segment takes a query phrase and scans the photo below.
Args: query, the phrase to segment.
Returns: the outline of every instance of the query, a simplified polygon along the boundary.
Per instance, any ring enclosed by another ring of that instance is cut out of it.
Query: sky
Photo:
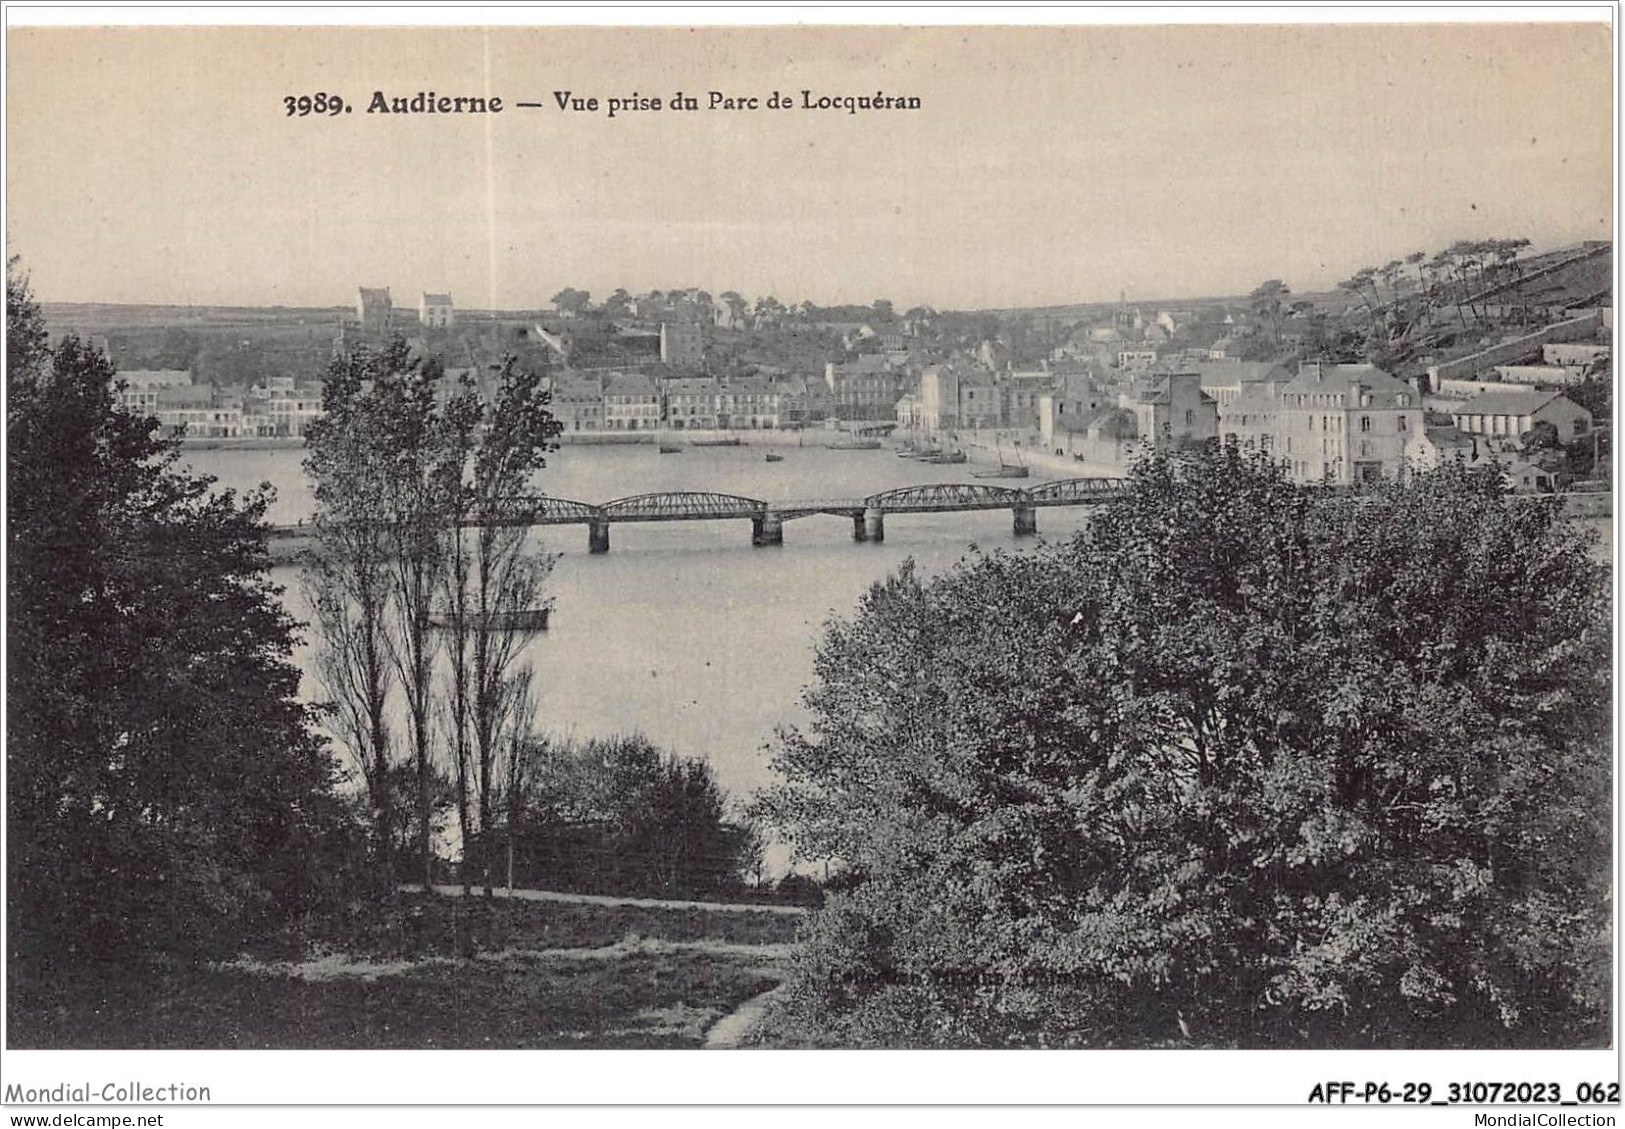
[[[356,286],[389,286],[397,304],[415,305],[419,291],[450,291],[459,307],[535,308],[567,285],[605,295],[687,286],[781,299],[976,308],[1243,294],[1267,277],[1303,292],[1328,288],[1360,267],[1469,238],[1524,236],[1540,248],[1611,236],[1613,152],[1611,30],[1603,24],[953,28],[12,28],[7,38],[6,237],[43,301],[325,306],[353,303]],[[503,98],[500,115],[367,114],[370,97],[435,93]],[[799,109],[804,88],[818,94],[918,96],[920,110],[858,113]],[[658,97],[697,95],[702,110],[605,114],[607,97]],[[285,96],[337,91],[354,109],[338,116],[286,116]],[[789,94],[798,109],[705,110],[709,90],[737,97]],[[600,98],[598,113],[558,111],[554,91]]]

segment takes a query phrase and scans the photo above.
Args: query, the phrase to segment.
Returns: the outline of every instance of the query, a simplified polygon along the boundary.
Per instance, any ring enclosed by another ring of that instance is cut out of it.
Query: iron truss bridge
[[[609,548],[609,526],[615,523],[742,519],[751,520],[753,545],[782,544],[784,522],[817,514],[851,517],[855,541],[883,541],[886,514],[957,512],[1011,509],[1016,535],[1036,533],[1035,511],[1040,507],[1098,505],[1123,495],[1127,483],[1121,478],[1074,478],[1022,488],[983,484],[952,483],[903,487],[861,497],[834,497],[773,501],[715,492],[665,492],[636,495],[598,504],[540,495],[503,524],[530,525],[586,524],[589,528],[589,549],[601,553]]]
[[[1126,488],[1126,480],[1118,478],[1073,478],[1023,488],[961,483],[920,485],[893,489],[862,497],[834,497],[770,501],[716,492],[667,492],[643,494],[596,504],[548,496],[535,497],[526,514],[511,519],[512,524],[544,525],[736,519],[778,517],[780,521],[817,514],[859,515],[876,510],[886,513],[952,512],[1100,504],[1120,496]]]
[[[883,541],[885,517],[889,514],[961,512],[1007,509],[1012,511],[1016,535],[1036,533],[1036,510],[1043,507],[1097,505],[1122,496],[1127,482],[1119,478],[1074,478],[1022,488],[983,484],[934,484],[898,488],[860,497],[827,497],[772,502],[718,492],[667,492],[636,495],[597,504],[544,495],[531,497],[516,505],[496,525],[519,526],[587,525],[590,552],[608,552],[610,526],[616,523],[748,519],[752,524],[752,543],[758,545],[781,545],[785,521],[820,514],[850,517],[853,522],[853,538],[858,541]],[[293,553],[312,538],[313,529],[278,528],[271,531],[284,552]]]

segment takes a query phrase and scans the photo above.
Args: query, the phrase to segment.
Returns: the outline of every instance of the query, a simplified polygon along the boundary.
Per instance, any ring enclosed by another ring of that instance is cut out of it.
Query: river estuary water
[[[850,518],[821,515],[786,522],[782,547],[752,547],[748,520],[612,524],[610,553],[589,555],[586,526],[553,526],[532,533],[538,545],[560,555],[549,585],[555,604],[549,631],[534,635],[523,657],[536,671],[541,694],[540,725],[551,733],[587,737],[641,731],[666,749],[707,759],[732,797],[742,800],[771,780],[768,748],[777,727],[805,720],[799,696],[812,677],[814,649],[829,616],[850,616],[863,592],[911,556],[926,575],[948,568],[977,545],[986,550],[1034,545],[1035,538],[1014,538],[1009,510],[887,516],[884,543],[854,543]],[[781,446],[782,462],[766,463],[762,446],[693,448],[663,456],[652,446],[565,446],[536,477],[539,491],[596,504],[639,493],[692,490],[731,493],[768,501],[859,496],[922,482],[971,482],[973,465],[941,466],[900,459],[890,450],[854,451]],[[186,461],[224,486],[244,490],[266,480],[278,490],[269,520],[282,525],[310,518],[314,506],[298,450],[188,450]],[[1039,537],[1064,538],[1084,524],[1085,508],[1039,509]],[[273,570],[293,615],[308,620],[295,567]],[[1588,521],[1604,540],[1598,552],[1610,561],[1611,521]],[[305,673],[305,694],[315,695],[308,646],[295,656]],[[1064,473],[1035,468],[1028,484]],[[783,854],[775,849],[769,861],[783,866]]]
[[[663,748],[708,760],[728,793],[742,800],[771,780],[767,747],[777,727],[804,720],[799,695],[812,676],[814,649],[828,616],[851,614],[864,591],[911,556],[927,575],[950,566],[976,544],[985,549],[1034,545],[1034,538],[1015,539],[1008,509],[979,512],[887,516],[884,543],[854,543],[850,518],[821,515],[786,522],[782,547],[752,547],[749,520],[614,524],[609,554],[589,555],[586,526],[552,526],[532,534],[540,546],[561,554],[549,583],[555,606],[549,630],[535,635],[523,657],[536,670],[541,691],[540,725],[555,733],[589,737],[641,730]],[[565,446],[537,477],[538,490],[595,504],[638,493],[690,490],[729,493],[770,501],[822,497],[860,497],[893,487],[932,482],[971,482],[973,465],[929,465],[897,458],[891,450],[847,451],[810,447],[778,447],[784,461],[767,463],[761,446],[691,448],[663,456],[652,446]],[[268,480],[278,492],[269,520],[286,525],[311,516],[313,504],[298,450],[188,450],[190,466],[239,491]],[[1039,536],[1066,537],[1086,520],[1083,508],[1039,509]],[[294,566],[273,571],[294,616],[309,619]],[[315,695],[308,648],[298,654],[307,694]],[[1061,476],[1034,469],[1031,482]]]

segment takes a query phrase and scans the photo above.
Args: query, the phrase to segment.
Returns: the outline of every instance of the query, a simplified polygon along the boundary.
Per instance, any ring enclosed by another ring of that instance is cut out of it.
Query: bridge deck
[[[1120,497],[1127,485],[1120,479],[1082,478],[1041,483],[1025,488],[973,483],[938,483],[892,489],[864,497],[826,497],[770,501],[714,492],[666,492],[632,496],[598,504],[548,496],[533,498],[527,511],[502,520],[501,524],[542,526],[576,524],[599,526],[615,523],[776,518],[786,520],[818,514],[858,517],[872,511],[888,514],[1014,510],[1098,504]]]

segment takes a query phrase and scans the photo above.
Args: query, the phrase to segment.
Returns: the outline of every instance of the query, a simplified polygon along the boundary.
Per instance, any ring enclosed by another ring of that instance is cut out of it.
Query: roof
[[[853,361],[837,363],[834,368],[838,374],[847,373],[881,373],[888,369],[887,358],[880,354],[860,354]]]
[[[122,380],[132,388],[147,388],[184,385],[190,385],[192,381],[191,373],[187,370],[127,370],[118,372],[117,379]]]
[[[1499,391],[1483,392],[1451,409],[1453,415],[1518,416],[1529,416],[1553,400],[1562,398],[1559,392],[1548,390],[1544,391]]]
[[[158,402],[160,407],[172,406],[181,407],[207,405],[212,404],[214,397],[214,389],[207,385],[193,386],[192,385],[164,387],[160,392]]]
[[[1089,431],[1098,431],[1101,436],[1116,439],[1129,439],[1138,437],[1138,425],[1133,413],[1123,408],[1109,408],[1091,418],[1086,426]]]
[[[1242,385],[1240,391],[1223,410],[1222,414],[1227,418],[1232,418],[1238,414],[1260,414],[1274,412],[1279,406],[1278,399],[1274,391],[1267,382],[1250,382]]]
[[[554,385],[553,394],[554,400],[576,402],[589,400],[594,401],[601,399],[603,392],[601,382],[596,378],[578,378],[565,378]]]
[[[1275,380],[1280,383],[1290,383],[1293,377],[1290,371],[1283,365],[1273,362],[1253,362],[1227,360],[1198,362],[1187,367],[1199,374],[1203,387],[1241,385]]]
[[[654,384],[644,375],[633,373],[624,373],[611,375],[603,388],[606,395],[655,395],[656,390]]]
[[[706,377],[682,377],[668,379],[663,384],[668,395],[693,395],[712,394],[717,390],[717,383],[714,379]]]
[[[1452,448],[1470,448],[1474,446],[1474,442],[1472,438],[1462,433],[1455,426],[1429,426],[1424,429],[1425,438],[1436,447],[1443,449]]]
[[[1373,365],[1367,364],[1354,364],[1308,363],[1303,366],[1298,373],[1282,390],[1284,394],[1321,394],[1348,395],[1356,383],[1371,396],[1371,406],[1397,406],[1394,398],[1401,395],[1411,398],[1417,397],[1415,391],[1407,384]]]
[[[365,304],[380,303],[390,303],[389,288],[374,288],[360,287],[359,292],[361,301]]]
[[[422,296],[424,305],[444,305],[449,306],[453,304],[450,293],[434,293],[424,292]]]

